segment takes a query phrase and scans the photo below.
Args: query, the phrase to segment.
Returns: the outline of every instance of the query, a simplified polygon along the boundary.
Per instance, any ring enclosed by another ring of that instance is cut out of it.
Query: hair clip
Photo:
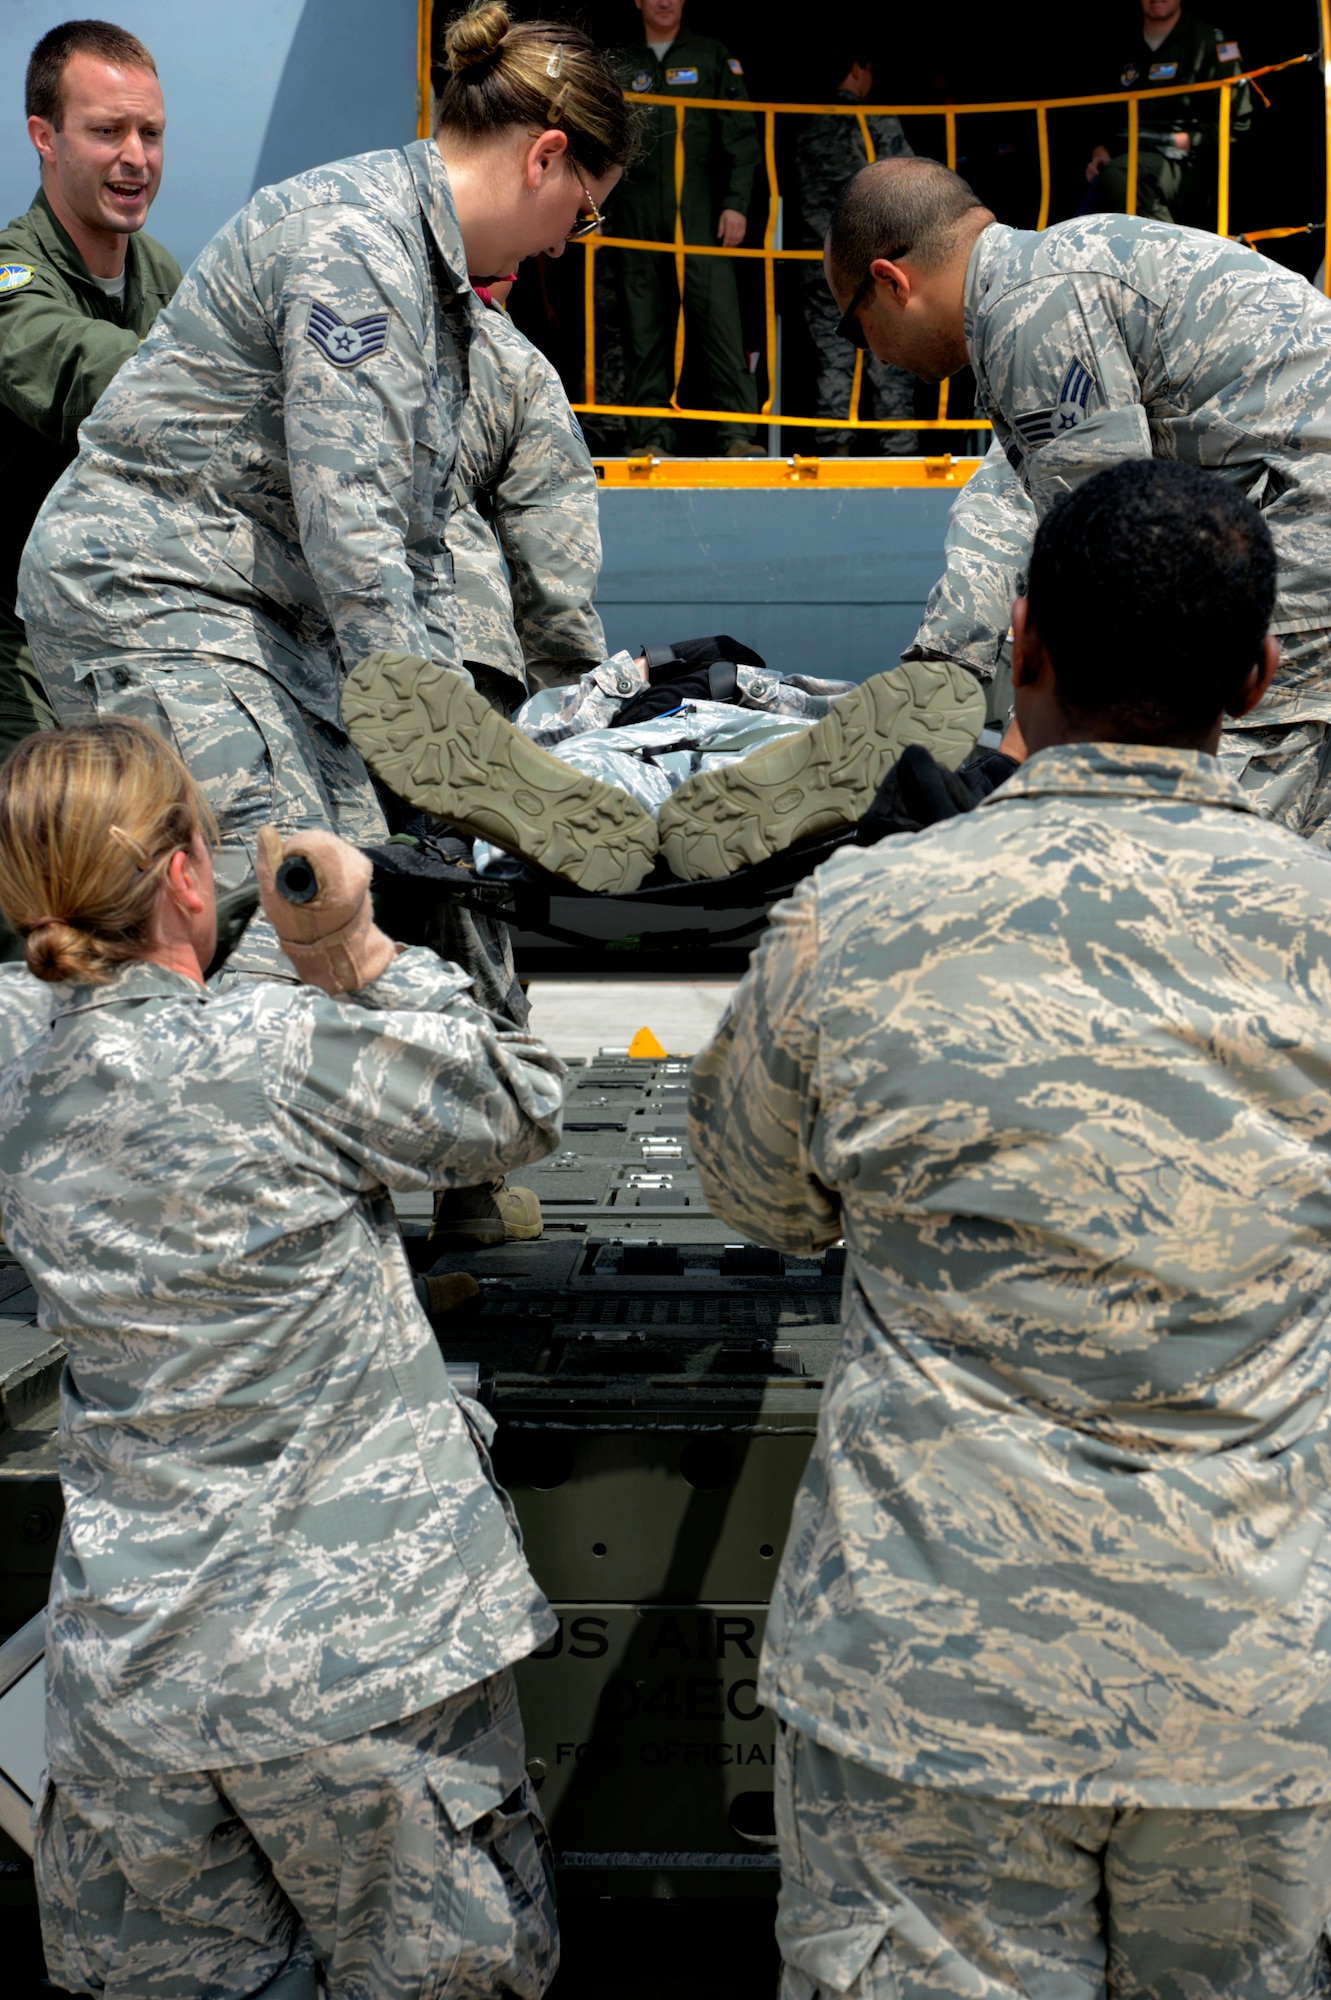
[[[545,72],[550,79],[556,79],[560,76],[563,66],[563,44],[556,45],[547,62]]]
[[[134,861],[139,872],[146,872],[152,865],[147,851],[141,843],[113,823],[108,829],[109,835],[122,845]]]

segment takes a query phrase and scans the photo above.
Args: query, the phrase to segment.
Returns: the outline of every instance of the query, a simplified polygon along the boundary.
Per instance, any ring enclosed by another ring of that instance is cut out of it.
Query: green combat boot
[[[531,1190],[508,1186],[504,1180],[486,1184],[444,1190],[436,1194],[433,1220],[428,1241],[442,1253],[458,1253],[497,1247],[506,1242],[534,1240],[542,1235],[543,1221],[538,1198]]]
[[[627,792],[571,768],[531,742],[502,717],[460,676],[405,653],[380,652],[369,655],[349,675],[342,691],[343,725],[372,770],[398,795],[463,832],[482,838],[587,890],[614,894],[634,891],[653,866],[657,851],[656,822]]]
[[[975,676],[947,661],[913,661],[873,677],[845,696],[810,729],[762,748],[734,764],[689,778],[661,807],[657,827],[662,855],[675,876],[686,881],[718,879],[812,836],[852,826],[864,815],[893,763],[910,743],[924,744],[947,769],[957,768],[972,748],[985,721],[985,696]]]

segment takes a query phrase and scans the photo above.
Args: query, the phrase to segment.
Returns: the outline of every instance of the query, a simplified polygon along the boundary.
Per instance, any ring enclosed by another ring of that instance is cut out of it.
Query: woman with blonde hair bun
[[[656,822],[622,791],[549,756],[494,713],[463,670],[457,596],[445,538],[462,417],[486,310],[472,286],[593,231],[633,149],[633,124],[611,65],[581,30],[553,22],[511,20],[504,6],[483,3],[450,24],[434,137],[318,167],[256,194],[202,251],[170,306],[80,430],[80,454],[44,507],[28,543],[20,584],[30,648],[56,714],[68,726],[96,715],[142,719],[175,744],[218,820],[217,883],[234,900],[252,883],[258,826],[329,829],[362,847],[387,840],[391,829],[365,757],[389,791],[590,890],[635,889],[657,855]],[[528,1018],[506,926],[448,899],[431,915],[431,940],[469,973],[477,999],[518,1027]],[[458,1189],[439,1218],[471,1247],[541,1234],[540,1206],[529,1190]],[[230,955],[227,976],[290,977],[272,926],[257,916]]]
[[[216,939],[210,815],[180,757],[145,724],[112,720],[31,737],[0,768],[0,904],[42,985],[7,967],[5,988],[34,988],[44,1004],[0,1029],[0,1205],[7,1238],[36,1289],[41,1324],[66,1344],[58,1452],[65,1510],[47,1615],[47,1777],[37,1806],[35,1864],[48,1975],[70,1992],[279,2000],[474,2000],[543,1993],[558,1960],[545,1837],[529,1781],[510,1665],[555,1631],[487,1466],[488,1413],[454,1391],[406,1263],[388,1192],[461,1184],[547,1154],[557,1142],[562,1068],[538,1042],[500,1026],[469,997],[465,976],[427,950],[400,950],[373,924],[367,860],[329,832],[258,832],[259,886],[291,983],[246,981],[219,995],[202,982]]]
[[[0,772],[0,903],[25,947],[26,968],[42,981],[105,984],[118,968],[162,943],[155,931],[161,889],[178,898],[187,875],[210,872],[208,844],[217,837],[213,817],[176,751],[143,724],[123,722],[29,738]]]
[[[231,888],[251,877],[257,826],[327,827],[362,845],[388,837],[384,812],[348,726],[399,794],[427,781],[414,756],[428,734],[429,807],[459,829],[484,835],[591,889],[635,887],[656,857],[655,823],[621,793],[537,751],[477,696],[462,668],[452,567],[443,539],[473,344],[486,309],[472,288],[593,232],[634,148],[634,124],[611,64],[580,28],[543,20],[516,21],[490,0],[450,23],[433,138],[319,167],[257,193],[203,250],[171,304],[80,431],[80,456],[42,510],[19,584],[33,657],[62,723],[100,714],[140,717],[175,743],[217,816],[219,881]],[[467,922],[453,946],[490,1006],[522,1006]],[[231,970],[284,976],[272,929],[257,922],[232,959]]]

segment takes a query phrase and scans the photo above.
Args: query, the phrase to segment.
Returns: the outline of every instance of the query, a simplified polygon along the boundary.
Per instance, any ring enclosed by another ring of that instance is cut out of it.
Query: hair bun
[[[24,941],[27,969],[36,977],[49,983],[63,983],[87,977],[91,959],[88,935],[60,918],[44,918],[30,929]]]
[[[497,54],[511,26],[510,17],[505,7],[496,0],[482,0],[482,4],[473,7],[453,20],[447,29],[444,46],[448,68],[454,76],[488,61]]]

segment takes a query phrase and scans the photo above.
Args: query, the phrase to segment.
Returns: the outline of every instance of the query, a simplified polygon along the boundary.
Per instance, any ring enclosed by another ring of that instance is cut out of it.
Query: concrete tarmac
[[[532,1011],[532,1031],[563,1058],[594,1056],[606,1049],[625,1049],[639,1030],[648,1027],[669,1055],[691,1056],[704,1046],[717,1027],[737,982],[734,978],[714,976],[684,981],[642,978],[618,982],[592,977],[581,979],[535,978],[527,992]]]

